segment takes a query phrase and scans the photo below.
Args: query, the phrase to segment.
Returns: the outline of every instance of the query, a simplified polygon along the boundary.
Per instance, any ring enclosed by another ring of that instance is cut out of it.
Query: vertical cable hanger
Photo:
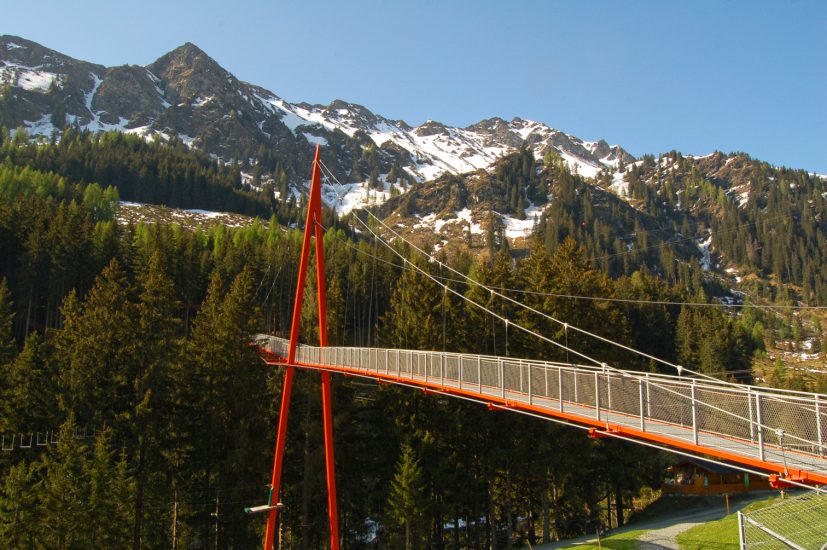
[[[442,303],[442,351],[445,352],[446,348],[446,312],[447,290],[447,281],[443,288]],[[442,265],[440,262],[440,276],[442,279]]]

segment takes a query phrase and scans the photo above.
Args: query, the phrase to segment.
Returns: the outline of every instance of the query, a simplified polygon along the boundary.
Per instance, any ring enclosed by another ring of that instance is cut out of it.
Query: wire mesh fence
[[[392,349],[332,347],[327,348],[299,345],[296,351],[296,361],[301,364],[355,370],[369,375],[469,394],[481,399],[495,398],[510,404],[520,403],[544,411],[562,412],[601,423],[624,426],[684,444],[690,444],[776,465],[784,472],[794,468],[818,475],[816,481],[827,478],[827,409],[823,395],[765,388],[660,374],[620,370],[607,366],[578,365],[504,357]],[[271,336],[257,335],[258,344],[283,357],[288,355],[289,341]]]
[[[767,507],[745,513],[738,513],[741,550],[764,550],[781,549],[812,550],[827,550],[827,495],[812,491],[799,496],[785,498]]]

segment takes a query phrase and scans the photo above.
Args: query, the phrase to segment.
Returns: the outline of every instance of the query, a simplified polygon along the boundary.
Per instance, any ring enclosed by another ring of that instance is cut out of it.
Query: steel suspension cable
[[[375,215],[368,209],[363,209],[369,216],[403,242],[428,258],[430,262],[434,262],[461,277],[466,281],[487,290],[491,293],[531,312],[561,325],[566,330],[570,328],[585,335],[675,369],[680,377],[685,372],[697,377],[711,381],[715,383],[745,389],[751,388],[746,384],[734,383],[716,378],[665,360],[602,336],[565,322],[510,297],[482,283],[444,263],[405,238]],[[524,327],[516,323],[511,323],[519,329],[535,337],[553,344],[599,366],[629,375],[628,371],[616,368]],[[402,259],[409,263],[394,247],[375,233],[359,216],[355,215],[356,220],[361,224],[377,239]],[[452,289],[448,290],[493,316],[505,322],[507,318],[497,314],[493,311],[457,292]],[[338,186],[342,185],[322,161],[321,168],[328,173],[327,178]],[[440,286],[445,286],[437,278],[411,263],[416,269],[431,279]]]
[[[408,240],[386,224],[366,208],[365,212],[379,224],[403,242],[428,258],[430,262],[435,262],[469,282],[487,290],[492,294],[559,324],[565,327],[567,323],[497,291],[493,288],[483,284],[467,275],[442,262],[413,243]],[[690,373],[719,382],[719,379],[709,377],[653,356],[572,325],[567,325],[572,329],[612,345],[617,346],[655,361],[660,362],[676,369],[679,375],[685,370]],[[518,324],[514,324],[517,328],[543,340],[554,344],[598,365],[610,368],[606,363],[600,361],[524,327]],[[405,259],[392,246],[379,236],[356,214],[355,219],[372,235],[401,258]],[[506,318],[450,289],[454,293],[501,320],[505,322]],[[327,172],[326,177],[341,187],[341,184],[322,161],[321,166],[323,170]],[[417,266],[412,264],[416,269],[430,278],[440,286],[446,286],[434,277]]]

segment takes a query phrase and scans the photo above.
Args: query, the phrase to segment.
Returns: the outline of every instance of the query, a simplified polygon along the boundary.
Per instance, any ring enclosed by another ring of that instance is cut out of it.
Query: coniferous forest
[[[260,544],[264,520],[244,513],[244,507],[266,502],[283,373],[264,365],[248,342],[256,331],[284,335],[289,329],[302,229],[285,230],[277,221],[295,217],[295,206],[272,201],[272,188],[256,194],[243,186],[238,172],[177,144],[152,143],[119,134],[65,133],[59,144],[33,143],[7,133],[0,135],[0,430],[5,451],[0,452],[0,541],[9,548],[251,548]],[[668,456],[617,441],[594,440],[572,428],[411,390],[334,376],[334,410],[339,504],[345,549],[403,547],[406,532],[416,548],[500,548],[581,534],[599,521],[616,525],[626,520],[635,497],[660,483]],[[570,230],[551,229],[547,219],[524,258],[514,261],[505,249],[483,259],[461,254],[445,260],[487,286],[520,291],[520,299],[535,308],[651,354],[708,373],[725,370],[746,381],[752,353],[764,344],[754,315],[730,316],[720,309],[634,303],[635,299],[675,302],[703,299],[703,278],[695,274],[697,288],[644,269],[604,270]],[[380,244],[339,226],[330,216],[325,242],[329,338],[331,344],[399,347],[569,360],[558,348],[514,333],[410,268]],[[317,373],[298,372],[294,392],[283,487],[283,539],[293,548],[323,548],[327,539],[320,391]],[[190,230],[174,224],[119,225],[115,220],[119,200],[156,201],[176,206],[231,209],[270,219],[237,229]],[[450,280],[451,287],[500,314],[605,361],[647,371],[656,366],[518,310],[479,287]],[[309,279],[301,330],[305,342],[317,341],[313,282]],[[400,247],[407,261],[441,278],[449,275],[414,251]],[[563,295],[617,297],[631,302],[567,299]],[[790,264],[790,277],[817,277]]]

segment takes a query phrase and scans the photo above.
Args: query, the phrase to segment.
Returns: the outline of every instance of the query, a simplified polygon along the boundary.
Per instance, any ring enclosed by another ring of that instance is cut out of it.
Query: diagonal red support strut
[[[320,148],[317,144],[314,159],[309,200],[300,261],[298,279],[291,326],[290,344],[281,403],[274,461],[271,484],[270,505],[274,496],[278,502],[279,495],[292,384],[302,307],[310,250],[311,239],[315,233],[316,268],[320,347],[327,347],[326,296],[324,266],[323,234],[321,210]],[[339,550],[338,514],[336,496],[331,395],[329,372],[322,373],[322,397],[327,485],[328,491],[328,510],[331,550]],[[265,535],[264,550],[273,550],[276,522],[278,510],[272,507],[269,511]]]

